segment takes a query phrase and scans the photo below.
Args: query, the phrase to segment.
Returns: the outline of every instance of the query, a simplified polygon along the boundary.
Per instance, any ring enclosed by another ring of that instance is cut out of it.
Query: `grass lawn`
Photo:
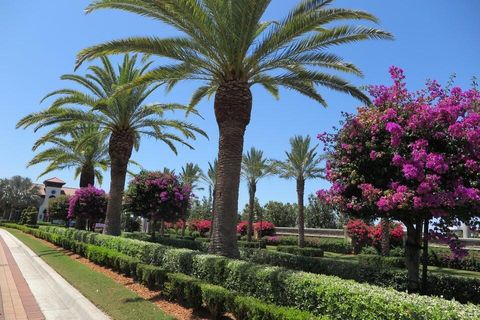
[[[157,320],[168,319],[173,319],[158,308],[152,303],[145,300],[133,292],[101,273],[90,269],[79,262],[72,259],[65,254],[49,247],[37,239],[30,236],[16,229],[6,229],[25,244],[85,296],[113,319],[122,320],[127,320],[140,319],[145,320],[153,319]]]

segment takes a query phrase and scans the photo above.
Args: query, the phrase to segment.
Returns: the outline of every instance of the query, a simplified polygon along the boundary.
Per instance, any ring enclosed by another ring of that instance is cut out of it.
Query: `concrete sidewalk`
[[[0,285],[2,305],[0,320],[16,319],[21,320],[53,319],[72,320],[105,320],[109,318],[72,286],[25,245],[6,230],[0,228],[0,243],[4,242],[0,247]],[[13,258],[8,259],[9,252]]]

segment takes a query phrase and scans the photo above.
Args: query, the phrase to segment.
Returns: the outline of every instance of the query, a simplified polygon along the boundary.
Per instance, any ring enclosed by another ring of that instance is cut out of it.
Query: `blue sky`
[[[82,11],[89,4],[88,0],[67,1],[63,0],[35,1],[28,0],[0,1],[0,170],[0,178],[19,174],[36,180],[44,166],[25,167],[32,156],[31,145],[41,135],[30,130],[15,130],[15,124],[22,116],[49,106],[38,102],[47,93],[66,85],[59,80],[60,75],[73,72],[73,65],[76,53],[83,48],[100,42],[129,36],[146,35],[169,36],[175,34],[174,30],[157,22],[119,11],[105,10],[86,15]],[[394,34],[396,41],[371,41],[332,49],[335,53],[354,63],[364,71],[365,78],[348,78],[357,85],[389,83],[388,66],[395,65],[405,68],[409,89],[419,89],[427,78],[436,79],[444,84],[452,73],[457,73],[457,84],[464,87],[468,86],[473,75],[480,76],[479,52],[480,4],[477,0],[451,1],[446,0],[396,1],[338,0],[333,6],[363,9],[375,14],[381,21],[380,27]],[[328,131],[339,122],[341,111],[353,112],[360,103],[348,96],[320,89],[330,105],[327,109],[293,92],[282,91],[280,101],[276,101],[261,89],[253,87],[254,99],[252,120],[246,132],[245,149],[254,146],[263,150],[267,157],[282,159],[290,137],[296,134],[315,136],[319,132]],[[185,162],[195,162],[205,169],[217,154],[218,131],[213,112],[212,101],[205,100],[198,107],[205,120],[191,119],[208,132],[210,139],[200,138],[193,143],[195,150],[180,147],[177,157],[160,143],[147,138],[143,139],[140,151],[132,156],[147,169],[175,168],[178,172]],[[262,204],[270,200],[296,202],[295,181],[283,181],[274,176],[260,181],[257,194]],[[163,90],[158,90],[152,97],[151,102],[172,102],[187,103],[195,85],[184,82],[167,95]],[[281,18],[297,0],[274,0],[264,19]],[[66,181],[68,186],[78,186],[78,181],[73,180],[73,172],[61,171],[43,177],[57,176]],[[329,185],[324,180],[307,181],[306,192],[310,193]],[[242,183],[240,193],[240,208],[247,202],[247,189]],[[102,187],[108,189],[109,181],[107,173]]]

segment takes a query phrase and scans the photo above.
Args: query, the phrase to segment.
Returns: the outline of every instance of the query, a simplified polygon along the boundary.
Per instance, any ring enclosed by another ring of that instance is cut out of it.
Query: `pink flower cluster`
[[[107,199],[105,191],[101,189],[97,189],[96,187],[90,185],[87,187],[81,188],[75,191],[74,195],[70,197],[69,202],[68,213],[67,218],[70,219],[81,216],[91,220],[97,220],[105,217],[107,205]]]
[[[328,202],[353,215],[367,218],[387,216],[406,221],[412,221],[416,217],[428,217],[433,216],[450,221],[457,219],[468,222],[473,214],[480,211],[480,185],[477,180],[480,173],[480,92],[474,88],[464,91],[457,87],[449,89],[442,88],[436,81],[428,81],[425,89],[410,93],[406,88],[404,72],[399,68],[393,67],[389,70],[393,80],[392,86],[373,86],[369,88],[373,103],[369,106],[361,107],[355,115],[345,115],[342,128],[331,134],[322,134],[321,139],[330,155],[326,168],[327,179],[334,185],[328,190],[320,190],[316,194]]]

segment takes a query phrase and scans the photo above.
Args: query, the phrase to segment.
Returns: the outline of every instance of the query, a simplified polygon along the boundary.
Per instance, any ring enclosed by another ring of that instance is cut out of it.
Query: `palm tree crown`
[[[310,136],[303,137],[301,136],[295,136],[290,139],[291,150],[286,153],[286,160],[282,161],[274,161],[273,164],[274,170],[281,178],[290,179],[300,179],[304,181],[310,179],[322,178],[324,173],[324,168],[319,164],[324,160],[325,156],[319,156],[316,151],[318,144],[311,148],[311,140]]]
[[[27,165],[30,166],[45,162],[49,163],[45,170],[38,176],[40,177],[55,170],[74,168],[75,172],[75,178],[80,177],[80,187],[85,187],[89,185],[94,185],[95,178],[101,185],[103,178],[102,171],[107,170],[109,164],[108,147],[105,134],[99,131],[99,124],[90,124],[88,125],[82,125],[76,128],[71,128],[71,126],[61,125],[55,128],[42,137],[34,144],[33,151],[46,144],[50,144],[50,146],[37,154],[32,159]]]
[[[263,151],[257,149],[253,147],[243,155],[242,160],[242,175],[249,185],[256,185],[260,179],[271,174],[271,166],[266,158],[263,157]]]
[[[181,168],[180,178],[183,182],[184,183],[190,186],[192,190],[204,190],[198,184],[199,180],[204,180],[204,174],[200,167],[196,164],[192,163],[187,163],[186,165]]]
[[[326,52],[329,48],[344,44],[371,39],[392,39],[391,35],[387,32],[374,28],[359,26],[328,24],[345,20],[363,20],[377,22],[377,17],[363,11],[328,7],[334,0],[303,0],[280,21],[261,21],[262,17],[272,0],[180,0],[151,1],[147,0],[96,0],[86,9],[87,13],[100,9],[109,8],[124,10],[154,19],[168,24],[181,31],[183,35],[171,38],[141,37],[118,40],[94,46],[81,51],[78,56],[77,65],[88,59],[111,54],[137,52],[172,59],[178,63],[157,68],[143,76],[143,81],[159,80],[166,81],[171,88],[181,80],[202,80],[206,84],[198,88],[192,96],[191,105],[198,103],[202,98],[212,95],[221,85],[230,81],[237,81],[247,83],[249,87],[258,83],[277,98],[280,86],[296,91],[326,105],[326,102],[316,88],[317,85],[344,92],[364,101],[369,100],[362,92],[342,78],[325,72],[329,69],[361,76],[361,71],[354,65],[345,61],[339,56]]]

